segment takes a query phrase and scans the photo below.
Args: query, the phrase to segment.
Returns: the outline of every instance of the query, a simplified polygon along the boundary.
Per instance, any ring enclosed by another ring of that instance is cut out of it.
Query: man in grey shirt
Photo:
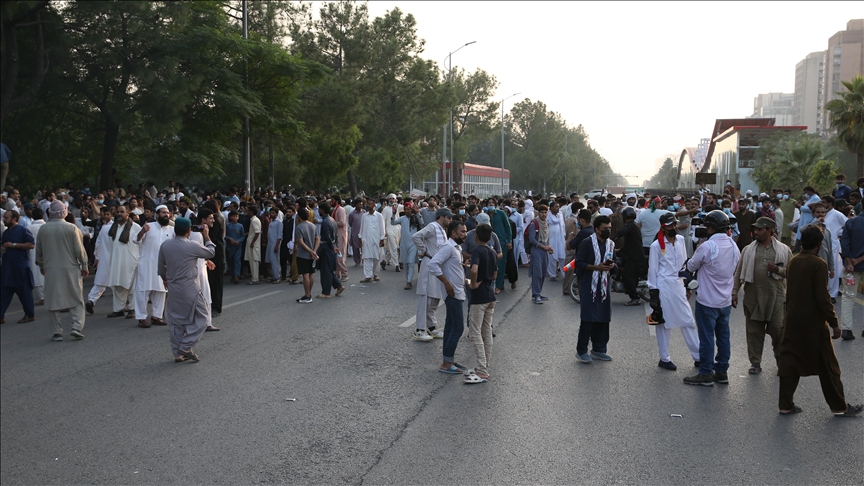
[[[166,240],[160,247],[158,258],[158,274],[163,280],[170,296],[166,306],[166,319],[171,325],[170,337],[172,350],[176,362],[191,361],[198,362],[199,358],[192,349],[200,339],[209,324],[210,316],[210,307],[202,292],[202,285],[208,285],[207,281],[201,282],[198,264],[198,258],[213,259],[215,255],[215,244],[210,241],[208,225],[203,225],[201,233],[204,240],[204,245],[189,239],[191,231],[191,220],[179,216],[175,221],[175,238]]]

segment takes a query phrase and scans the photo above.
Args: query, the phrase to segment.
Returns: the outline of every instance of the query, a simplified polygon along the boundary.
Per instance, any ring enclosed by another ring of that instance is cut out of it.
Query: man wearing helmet
[[[689,292],[685,288],[679,273],[687,259],[684,237],[678,234],[678,222],[673,213],[667,213],[660,216],[661,229],[650,248],[648,271],[648,282],[651,308],[655,311],[648,317],[648,323],[655,326],[660,360],[657,366],[672,371],[678,368],[671,360],[668,349],[671,328],[680,328],[689,352],[695,361],[699,361],[699,338],[689,303]]]
[[[695,318],[699,335],[700,345],[699,371],[697,375],[684,378],[684,383],[694,385],[713,386],[715,381],[728,385],[727,373],[731,351],[729,321],[731,310],[734,271],[740,258],[740,253],[734,241],[728,236],[729,218],[723,211],[713,210],[703,217],[703,224],[707,227],[708,240],[701,244],[686,265],[688,271],[693,272],[699,271],[699,289],[695,311]],[[717,350],[715,364],[715,337]]]

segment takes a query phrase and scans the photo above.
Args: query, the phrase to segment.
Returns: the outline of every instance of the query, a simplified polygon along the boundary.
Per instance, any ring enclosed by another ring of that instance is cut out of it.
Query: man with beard
[[[213,300],[210,286],[209,285],[207,272],[215,270],[215,263],[210,259],[199,258],[197,264],[198,265],[200,290],[208,306],[207,323],[206,332],[220,331],[220,329],[212,325],[212,306]],[[212,230],[215,222],[215,217],[210,210],[206,208],[202,208],[198,214],[199,225],[193,227],[189,237],[190,241],[203,245],[205,241],[202,233],[205,227],[208,229],[208,234],[212,234]]]
[[[113,241],[109,236],[110,228],[114,224],[110,208],[104,205],[101,209],[101,218],[97,224],[96,231],[96,241],[94,247],[94,265],[96,272],[93,285],[89,293],[85,307],[88,314],[94,314],[95,303],[102,295],[109,284],[110,272],[110,263]]]
[[[190,240],[191,222],[188,218],[177,218],[175,222],[175,238],[166,241],[160,249],[158,261],[158,271],[172,297],[167,303],[167,319],[171,326],[170,336],[172,351],[175,357],[175,362],[191,361],[198,362],[199,358],[192,349],[208,327],[210,319],[210,310],[202,291],[201,273],[198,266],[198,259],[212,259],[215,255],[215,245],[209,239],[209,227],[205,224],[201,229],[201,235],[204,241],[204,245]]]
[[[627,206],[621,213],[625,225],[615,234],[614,239],[623,242],[619,254],[623,262],[621,270],[622,282],[630,299],[625,305],[630,306],[635,306],[641,303],[637,288],[639,279],[645,272],[645,256],[642,247],[642,236],[640,228],[635,223],[637,216],[635,209]]]
[[[429,272],[429,262],[447,242],[445,227],[449,225],[454,215],[448,208],[441,208],[435,212],[435,219],[413,235],[412,239],[417,249],[417,256],[421,259],[416,290],[418,301],[416,316],[416,328],[412,336],[414,340],[425,342],[431,342],[434,338],[443,339],[445,335],[437,328],[437,321],[435,314],[441,300],[445,295],[444,288],[439,281],[432,278]]]
[[[244,260],[249,262],[251,277],[247,285],[257,285],[259,282],[259,268],[261,257],[261,245],[259,239],[262,233],[262,225],[260,219],[257,217],[258,209],[255,205],[249,205],[246,212],[249,219],[249,228],[247,232]]]
[[[5,323],[5,313],[12,299],[13,295],[17,294],[24,311],[24,317],[17,322],[22,323],[33,322],[35,313],[32,293],[33,283],[33,278],[29,262],[29,250],[35,247],[33,237],[27,230],[18,224],[19,214],[15,209],[3,212],[3,222],[6,228],[2,235],[3,265],[0,265],[0,276],[2,280],[0,284],[0,323]]]
[[[69,310],[73,320],[70,336],[79,340],[84,338],[83,331],[85,316],[83,297],[83,279],[88,276],[87,256],[83,244],[81,232],[75,225],[64,221],[67,211],[66,207],[62,202],[54,201],[50,207],[50,221],[44,225],[40,232],[41,238],[37,241],[35,251],[37,264],[45,278],[45,306],[51,313],[52,341],[62,341],[61,311]]]
[[[204,203],[204,208],[212,212],[214,218],[214,222],[210,232],[212,241],[216,247],[216,256],[213,258],[214,268],[207,270],[207,279],[212,299],[211,313],[214,318],[221,314],[223,299],[223,287],[226,262],[225,244],[226,228],[227,226],[226,219],[220,211],[216,200],[210,199]]]
[[[128,319],[135,317],[134,304],[134,299],[130,297],[130,291],[133,287],[139,256],[139,245],[133,243],[141,229],[139,225],[129,220],[129,211],[127,206],[121,205],[116,208],[115,219],[114,223],[109,230],[109,236],[112,241],[112,248],[109,279],[109,285],[112,289],[113,297],[113,312],[107,316],[111,318],[124,316]]]
[[[558,268],[562,269],[566,265],[565,240],[565,227],[563,215],[559,213],[560,206],[559,202],[555,200],[550,200],[549,205],[549,212],[547,217],[547,221],[549,229],[549,245],[554,251],[548,256],[547,263],[547,274],[551,281],[557,281]]]
[[[464,288],[465,281],[461,245],[465,240],[467,232],[464,223],[460,221],[451,221],[447,227],[448,240],[436,253],[434,257],[428,260],[429,275],[436,278],[443,284],[446,294],[445,302],[446,310],[445,328],[443,335],[443,360],[438,371],[447,374],[460,374],[467,369],[455,362],[455,353],[459,340],[464,332],[464,312],[463,308],[466,295]]]
[[[156,219],[155,224],[151,222],[144,224],[133,241],[140,246],[135,285],[135,312],[139,328],[148,328],[152,325],[164,325],[168,324],[163,320],[167,291],[161,279],[158,275],[158,258],[160,246],[167,240],[174,237],[174,229],[169,225],[170,213],[166,205],[160,205],[155,210]],[[150,323],[147,322],[147,309],[148,301],[152,302],[153,312]]]

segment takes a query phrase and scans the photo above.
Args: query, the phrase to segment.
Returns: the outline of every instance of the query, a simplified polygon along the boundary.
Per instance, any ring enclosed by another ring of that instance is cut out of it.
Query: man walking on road
[[[201,276],[198,265],[198,259],[212,259],[215,255],[215,244],[210,241],[209,228],[206,224],[202,226],[201,233],[205,245],[189,240],[191,221],[187,218],[176,218],[175,223],[175,238],[167,240],[160,248],[158,262],[158,274],[163,280],[171,296],[167,303],[166,316],[171,326],[170,340],[175,362],[192,361],[196,362],[200,360],[193,350],[208,326],[210,318],[210,310],[201,288],[207,282],[201,282]]]
[[[376,212],[374,199],[368,198],[366,201],[366,211],[362,214],[360,231],[358,235],[362,254],[363,263],[364,279],[359,282],[366,283],[381,280],[378,276],[379,270],[379,265],[382,259],[386,235],[385,228],[385,224],[382,213]]]
[[[751,364],[748,374],[758,374],[762,372],[761,361],[766,332],[771,336],[773,352],[776,359],[779,344],[782,336],[786,294],[786,273],[791,253],[788,247],[777,240],[774,230],[776,224],[770,218],[760,217],[752,226],[754,241],[744,248],[735,271],[732,298],[732,306],[738,308],[738,291],[743,285],[745,293],[743,303],[746,322],[748,356]]]
[[[687,264],[687,270],[691,272],[701,271],[698,280],[700,285],[697,295],[695,314],[700,343],[699,374],[684,378],[684,384],[707,386],[714,386],[715,381],[724,384],[729,384],[727,372],[731,353],[729,321],[732,303],[732,291],[734,283],[734,271],[740,258],[740,253],[735,243],[728,235],[730,224],[728,216],[721,210],[713,210],[703,217],[703,223],[706,227],[709,239],[701,244]],[[717,351],[715,365],[715,336]]]
[[[110,279],[110,271],[111,255],[113,248],[113,241],[109,235],[111,227],[114,223],[109,206],[103,206],[101,209],[101,221],[102,225],[97,232],[96,241],[94,249],[94,265],[96,269],[93,286],[90,291],[85,306],[86,311],[89,315],[94,313],[95,304],[109,285]]]
[[[790,260],[788,269],[787,316],[782,340],[779,346],[778,373],[780,377],[779,414],[786,415],[802,412],[802,408],[794,404],[793,398],[801,376],[818,375],[825,400],[836,417],[850,417],[858,415],[864,410],[863,405],[851,405],[847,403],[840,377],[841,372],[831,340],[839,338],[841,333],[827,287],[827,265],[818,255],[818,249],[824,237],[818,226],[808,226],[801,231],[801,253]]]
[[[431,277],[429,273],[429,262],[447,242],[446,228],[452,222],[453,214],[448,208],[441,208],[435,212],[435,219],[413,235],[412,239],[417,249],[417,255],[421,260],[418,276],[416,293],[418,297],[416,317],[416,329],[412,336],[415,341],[428,342],[434,338],[443,339],[445,334],[436,329],[437,322],[435,314],[441,299],[445,297],[444,288],[438,280]]]
[[[473,373],[468,375],[464,381],[468,384],[482,383],[489,379],[489,365],[493,343],[492,322],[496,301],[494,290],[494,283],[497,276],[497,254],[487,245],[492,235],[492,226],[485,224],[477,227],[473,235],[476,239],[476,246],[470,253],[470,280],[469,335],[475,349],[478,364]]]
[[[135,313],[138,320],[138,327],[147,328],[152,324],[147,323],[147,311],[148,301],[152,302],[153,308],[151,323],[155,325],[167,325],[163,318],[167,292],[161,279],[158,275],[158,258],[159,250],[163,242],[174,237],[174,229],[169,225],[170,213],[166,205],[160,205],[156,210],[156,222],[144,224],[133,241],[140,246],[136,280],[135,285]]]
[[[842,339],[847,340],[855,339],[852,328],[853,320],[853,312],[858,284],[864,280],[864,212],[855,217],[848,219],[843,228],[840,243],[844,268],[842,301],[841,302],[841,319]],[[861,335],[864,337],[864,330]]]
[[[141,227],[130,219],[128,207],[121,205],[116,208],[115,221],[109,231],[109,236],[113,241],[109,278],[109,282],[113,295],[113,312],[108,317],[121,317],[125,315],[127,319],[135,318],[134,303],[134,294],[130,296],[130,291],[134,290],[134,286],[140,247],[132,241],[136,239]]]
[[[258,209],[254,204],[247,207],[247,214],[249,218],[249,229],[246,236],[246,243],[244,260],[249,262],[251,276],[248,285],[255,285],[259,283],[259,270],[261,258],[261,244],[260,240],[262,231],[261,220],[257,217]]]
[[[548,270],[548,259],[554,250],[549,244],[549,226],[547,221],[548,213],[548,207],[543,204],[537,205],[538,218],[528,223],[528,233],[527,250],[530,256],[529,276],[531,277],[532,301],[535,304],[542,304],[549,297],[542,295],[542,292]]]
[[[2,266],[0,266],[0,275],[3,279],[0,283],[0,323],[5,323],[5,313],[12,299],[13,295],[17,294],[24,311],[24,316],[18,323],[33,322],[35,313],[32,291],[33,287],[33,277],[29,262],[29,250],[35,247],[33,238],[27,229],[18,224],[20,217],[18,212],[14,210],[8,210],[3,213],[3,222],[6,228],[2,235]]]
[[[465,281],[461,246],[467,233],[464,223],[460,221],[452,221],[448,226],[447,231],[449,239],[436,253],[434,257],[428,260],[429,274],[442,282],[447,296],[445,299],[446,313],[445,329],[443,335],[443,360],[438,372],[449,374],[460,374],[466,369],[455,361],[455,353],[459,340],[464,332],[464,312],[463,308],[466,297],[464,286]]]
[[[37,264],[45,278],[45,308],[51,312],[52,341],[62,341],[61,311],[70,310],[73,319],[70,335],[76,339],[84,339],[83,330],[85,319],[85,312],[83,296],[83,279],[88,276],[88,261],[80,230],[75,225],[64,220],[67,212],[66,206],[61,201],[53,201],[50,207],[50,220],[40,229],[40,238],[37,242],[35,250]]]

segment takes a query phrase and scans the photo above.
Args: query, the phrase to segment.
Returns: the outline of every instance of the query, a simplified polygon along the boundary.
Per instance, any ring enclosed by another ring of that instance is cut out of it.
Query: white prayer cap
[[[225,208],[226,208],[230,207],[231,201],[229,200],[224,202],[222,207]]]
[[[392,193],[387,196],[387,199],[396,199],[396,195]]]
[[[168,207],[166,205],[162,204],[163,205],[159,205],[155,208],[154,212],[158,213],[161,209],[166,209],[167,211]]]

